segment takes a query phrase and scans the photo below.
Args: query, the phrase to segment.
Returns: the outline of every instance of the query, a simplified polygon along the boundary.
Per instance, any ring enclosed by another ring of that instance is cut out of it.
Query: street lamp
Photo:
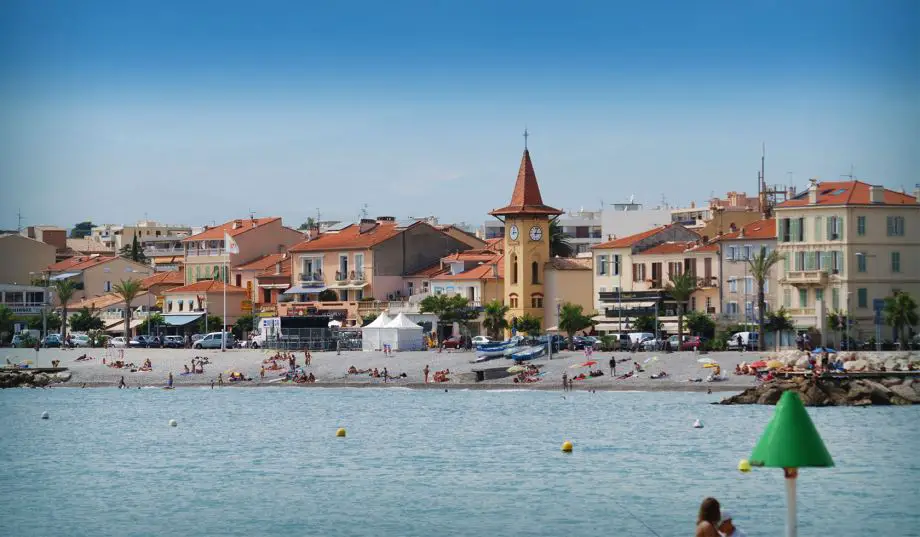
[[[852,351],[851,344],[849,336],[850,316],[849,307],[850,309],[850,298],[853,293],[848,290],[846,300],[846,310],[845,335],[845,339],[847,346],[847,350]]]
[[[725,208],[721,206],[716,206],[712,208],[718,216],[718,230],[717,238],[721,239],[722,231],[723,215]],[[719,279],[722,280],[723,276],[723,252],[721,246],[721,240],[717,249],[719,260]],[[718,287],[719,291],[719,312],[720,316],[724,312],[723,295],[723,286],[721,280]]]

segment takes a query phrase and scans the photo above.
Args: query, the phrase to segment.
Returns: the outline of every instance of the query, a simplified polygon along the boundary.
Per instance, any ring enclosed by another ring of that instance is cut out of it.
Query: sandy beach
[[[57,360],[73,374],[70,380],[59,387],[115,387],[123,375],[129,387],[146,386],[165,386],[169,372],[173,373],[175,386],[209,386],[221,372],[226,380],[230,371],[239,371],[254,380],[248,382],[224,383],[225,387],[283,386],[312,387],[380,387],[502,389],[512,388],[561,390],[563,372],[570,378],[589,369],[577,366],[587,360],[582,352],[560,352],[549,359],[545,357],[532,361],[544,374],[537,383],[515,384],[512,377],[476,382],[474,370],[489,367],[512,367],[512,360],[501,358],[483,363],[473,363],[477,356],[471,351],[444,351],[398,352],[389,357],[380,352],[349,351],[312,353],[312,364],[304,369],[316,376],[316,384],[293,384],[281,380],[288,364],[279,362],[285,369],[280,371],[266,371],[264,381],[259,374],[263,360],[275,354],[266,350],[233,349],[228,351],[171,349],[124,349],[124,362],[140,365],[149,357],[154,370],[145,372],[109,367],[101,362],[117,359],[122,351],[111,349],[43,349],[37,353],[28,349],[3,349],[0,353],[13,364],[28,360],[40,367],[49,367],[52,360]],[[574,382],[574,390],[704,391],[738,391],[753,385],[754,377],[732,375],[737,362],[758,360],[763,354],[754,352],[732,352],[712,353],[706,356],[717,361],[728,378],[720,382],[690,382],[695,378],[705,379],[710,372],[697,361],[703,356],[691,352],[665,353],[643,352],[634,354],[595,352],[592,358],[599,363],[590,369],[600,369],[605,375]],[[645,371],[627,379],[612,379],[608,365],[612,354],[618,359],[616,371],[619,376],[631,369],[634,360],[641,364]],[[385,367],[391,376],[407,375],[403,378],[387,381],[364,374],[346,375],[349,366],[362,370],[377,368],[382,373]],[[427,364],[431,372],[450,369],[449,382],[424,384],[423,369]],[[209,362],[203,374],[181,375],[194,356],[208,357]],[[663,371],[668,373],[667,379],[652,379],[651,375]],[[304,364],[304,353],[298,352],[296,356],[298,367]],[[94,358],[88,361],[74,361],[84,353]]]

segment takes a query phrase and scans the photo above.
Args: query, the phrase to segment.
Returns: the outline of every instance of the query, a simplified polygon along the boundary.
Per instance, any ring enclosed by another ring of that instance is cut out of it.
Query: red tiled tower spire
[[[529,152],[525,148],[522,158],[511,201],[507,206],[494,210],[488,214],[495,216],[522,215],[543,215],[548,216],[561,215],[562,211],[544,204],[542,198]]]

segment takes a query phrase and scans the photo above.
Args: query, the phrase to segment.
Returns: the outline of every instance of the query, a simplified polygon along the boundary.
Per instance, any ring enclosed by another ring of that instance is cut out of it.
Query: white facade
[[[656,207],[652,209],[645,209],[642,204],[634,203],[623,203],[605,206],[602,213],[602,239],[597,242],[610,240],[615,237],[623,237],[636,234],[660,226],[671,224],[671,214],[668,208]]]
[[[583,209],[567,212],[559,217],[556,222],[562,229],[564,235],[576,254],[589,252],[591,246],[603,242],[603,211],[587,211]],[[493,219],[484,223],[479,232],[480,237],[484,240],[505,237],[504,223]]]

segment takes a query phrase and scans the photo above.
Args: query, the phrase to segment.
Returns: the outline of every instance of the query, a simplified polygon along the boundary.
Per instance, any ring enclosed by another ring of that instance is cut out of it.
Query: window
[[[348,300],[348,291],[346,290],[339,290],[338,294],[339,296],[339,301],[343,301],[343,302]]]
[[[832,273],[839,274],[843,274],[844,268],[843,251],[834,251],[832,257],[832,262],[833,264],[831,268]]]
[[[668,262],[668,276],[672,281],[676,277],[681,275],[682,269],[682,262]]]
[[[112,286],[111,281],[105,281],[104,286],[104,291],[107,292],[111,292],[112,290]]]
[[[794,252],[794,270],[799,271],[805,270],[805,252]]]
[[[815,232],[814,241],[818,242],[822,240],[822,233],[823,219],[820,215],[815,218],[815,229],[814,227]]]
[[[539,295],[533,295],[531,298],[531,307],[534,308],[543,308],[543,297]]]
[[[837,311],[839,308],[840,297],[840,293],[838,288],[832,288],[831,306],[833,310]]]
[[[887,236],[904,236],[904,218],[900,216],[895,217],[893,216],[887,216]]]
[[[621,263],[620,255],[616,254],[614,255],[613,256],[613,269],[612,273],[615,277],[620,275],[620,261]]]
[[[711,312],[713,311],[712,302],[712,298],[710,297],[706,297],[706,310],[707,312]]]
[[[726,309],[725,313],[730,315],[734,315],[738,313],[738,306],[737,302],[731,301],[726,303]]]
[[[357,280],[364,280],[364,253],[355,253],[354,256],[354,261],[356,277]]]
[[[734,277],[730,277],[729,279],[728,277],[728,290],[733,293],[737,292],[737,281]]]
[[[509,295],[509,298],[510,308],[514,309],[518,308],[518,298],[516,294],[511,294],[513,295]]]
[[[799,308],[807,308],[808,304],[808,289],[799,289]]]
[[[752,276],[747,276],[744,281],[744,290],[745,294],[752,294],[754,285],[753,286],[754,280]]]
[[[184,307],[184,301],[180,299],[179,301],[178,299],[178,311],[183,311]]]
[[[745,245],[744,248],[744,255],[743,259],[748,260],[752,259],[753,255],[752,254],[753,250],[751,245]]]
[[[660,288],[662,284],[662,262],[651,263],[651,270],[652,288]]]
[[[516,255],[512,255],[512,284],[517,284],[519,279],[518,264],[518,259]]]
[[[344,280],[348,278],[348,267],[349,269],[348,260],[348,254],[343,254],[339,256],[339,274],[337,280]]]
[[[805,257],[805,270],[816,270],[817,268],[816,256],[816,252],[806,252]]]
[[[727,252],[726,259],[731,261],[735,259],[736,257],[736,247],[734,246],[729,246],[727,250]]]
[[[779,242],[790,242],[791,237],[790,226],[790,218],[784,218],[779,220],[778,236]]]
[[[857,216],[857,236],[864,236],[866,232],[866,216]]]
[[[363,300],[363,290],[361,289],[359,289],[355,291],[355,299],[356,301],[360,301]]]
[[[868,303],[867,288],[857,288],[857,307],[862,308],[868,308]]]
[[[696,298],[695,296],[691,296],[690,303],[690,309],[693,311],[697,310],[696,309]]]
[[[815,289],[815,299],[816,303],[818,303],[823,302],[824,298],[824,290],[819,288],[820,289]]]
[[[171,312],[173,308],[173,304],[172,300],[168,300],[167,303],[167,311],[170,312]]]
[[[270,303],[272,302],[271,295],[271,290],[269,289],[263,289],[263,303]]]
[[[704,260],[704,279],[708,284],[711,280],[712,276],[712,258],[707,256]]]
[[[863,252],[861,255],[857,255],[857,272],[863,273],[867,271],[867,265],[866,256]]]
[[[597,255],[597,275],[602,276],[607,275],[607,265],[608,255]]]
[[[791,290],[789,289],[784,289],[783,292],[783,306],[789,308],[787,307],[791,307]]]
[[[236,277],[236,286],[238,287],[242,287],[242,278],[241,274],[237,274]]]
[[[633,282],[640,282],[645,281],[646,277],[646,265],[643,263],[633,263]]]
[[[900,252],[891,252],[891,271],[894,273],[900,273]],[[863,255],[859,257],[864,257]]]
[[[831,216],[827,218],[827,224],[826,228],[827,232],[827,240],[831,241],[842,240],[843,238],[843,217],[835,216]]]
[[[533,284],[539,284],[539,265],[535,260],[531,266],[532,277],[531,278]]]

